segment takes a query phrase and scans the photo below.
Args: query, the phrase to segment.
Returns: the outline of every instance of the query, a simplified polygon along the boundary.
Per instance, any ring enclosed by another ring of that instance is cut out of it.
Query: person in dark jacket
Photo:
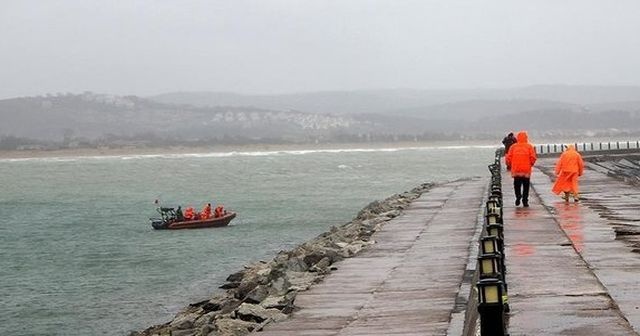
[[[504,150],[505,156],[507,152],[508,153],[510,147],[517,142],[517,140],[513,133],[511,131],[504,139],[503,137],[502,143],[505,147],[505,152]]]
[[[503,138],[502,143],[504,146],[504,156],[506,156],[510,148],[513,144],[517,143],[517,139],[512,132],[507,135],[507,136]],[[509,170],[511,168],[509,163],[506,163],[506,169]]]

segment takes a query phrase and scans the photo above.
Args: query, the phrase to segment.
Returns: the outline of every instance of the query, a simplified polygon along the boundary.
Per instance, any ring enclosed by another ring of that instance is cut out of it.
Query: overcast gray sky
[[[120,94],[148,95],[170,91],[230,91],[244,93],[277,93],[306,91],[384,88],[414,88],[419,89],[507,87],[542,84],[640,85],[640,1],[632,0],[485,0],[402,1],[344,0],[326,1],[304,0],[229,0],[225,1],[153,0],[92,1],[88,0],[0,0],[0,98],[49,93],[90,91]]]

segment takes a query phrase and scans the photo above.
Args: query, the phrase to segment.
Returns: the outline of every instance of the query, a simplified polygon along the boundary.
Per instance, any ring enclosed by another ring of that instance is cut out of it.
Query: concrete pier
[[[431,335],[462,334],[464,327],[464,319],[471,290],[471,272],[466,271],[469,259],[475,260],[479,225],[477,223],[482,199],[488,183],[488,178],[477,178],[471,180],[454,182],[436,187],[417,200],[398,218],[386,224],[382,230],[373,237],[377,242],[357,257],[345,260],[337,264],[337,269],[322,282],[308,291],[299,293],[295,303],[300,309],[287,321],[268,325],[262,335]]]
[[[581,179],[582,201],[566,203],[558,196],[551,193],[552,179],[543,172],[552,172],[555,158],[538,160],[533,176],[529,208],[515,207],[511,178],[503,171],[504,231],[509,299],[508,330],[511,335],[640,335],[640,189],[595,170],[587,170]],[[321,283],[298,295],[295,304],[298,308],[287,321],[267,325],[261,335],[478,335],[475,308],[475,275],[478,240],[482,226],[482,207],[490,176],[483,177],[440,185],[419,198],[399,217],[385,224],[384,228],[372,237],[377,241],[359,255],[336,264],[337,268]]]

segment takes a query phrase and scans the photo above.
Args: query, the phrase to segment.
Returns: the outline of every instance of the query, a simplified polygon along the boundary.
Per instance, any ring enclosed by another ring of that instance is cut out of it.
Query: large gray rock
[[[191,312],[193,313],[184,313],[178,314],[170,324],[170,326],[174,329],[191,329],[195,325],[195,321],[202,315],[195,312]]]
[[[213,320],[217,313],[213,312],[209,312],[201,316],[197,319],[195,321],[193,325],[193,326],[197,328],[201,328],[202,326],[210,324]]]
[[[302,272],[287,272],[287,277],[289,282],[291,283],[290,290],[301,291],[307,290],[310,286],[318,281],[322,277],[314,273]]]
[[[272,296],[268,297],[260,303],[260,307],[261,306],[266,309],[273,309],[271,308],[279,309],[287,305],[287,301],[284,295],[280,295],[282,296]]]
[[[284,295],[288,292],[291,286],[291,284],[286,277],[287,276],[283,274],[282,276],[277,278],[273,280],[272,281],[269,287],[269,295],[272,296]]]
[[[198,331],[197,335],[208,336],[213,336],[217,335],[217,331],[215,330],[215,326],[212,324],[208,324],[201,326],[198,330]]]
[[[265,285],[258,285],[252,290],[248,293],[244,300],[244,302],[251,303],[259,303],[265,299],[269,294],[269,290],[267,286]]]
[[[330,258],[329,257],[325,257],[322,259],[317,263],[311,267],[309,271],[312,272],[323,273],[327,272],[328,268],[331,264]]]
[[[394,218],[400,215],[400,210],[399,210],[393,209],[395,210],[388,211],[381,214],[380,213],[380,217],[390,219]]]
[[[217,329],[217,335],[222,336],[243,336],[247,335],[256,328],[260,324],[252,322],[248,322],[237,319],[223,318],[215,321],[216,331]]]
[[[308,269],[308,265],[302,258],[298,257],[291,257],[287,262],[285,266],[287,270],[289,270],[299,272],[303,272],[307,270]]]
[[[184,330],[172,330],[171,335],[172,336],[195,336],[198,334],[196,330],[197,329],[188,329]]]
[[[264,308],[259,305],[244,303],[237,309],[236,313],[239,318],[245,321],[256,322],[261,323],[266,320],[274,321],[275,322],[283,320],[287,318],[287,315],[276,309],[268,309]]]

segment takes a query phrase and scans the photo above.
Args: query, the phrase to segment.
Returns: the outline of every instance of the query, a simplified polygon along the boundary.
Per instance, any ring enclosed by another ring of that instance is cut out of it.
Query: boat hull
[[[160,230],[167,230],[190,229],[206,228],[215,227],[223,227],[228,225],[232,219],[236,218],[236,213],[230,212],[225,215],[221,217],[198,220],[171,222],[170,223],[159,221],[153,221],[151,226],[155,229]]]

